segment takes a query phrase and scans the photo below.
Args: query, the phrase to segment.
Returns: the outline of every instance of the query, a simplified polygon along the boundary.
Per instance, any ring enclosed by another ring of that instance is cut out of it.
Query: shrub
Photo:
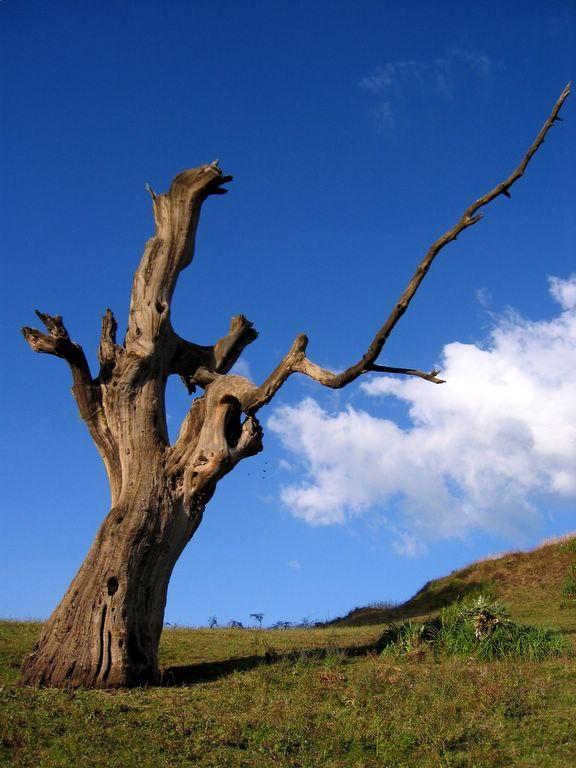
[[[488,661],[506,658],[537,660],[565,654],[569,651],[570,646],[565,636],[558,632],[547,628],[518,625],[511,621],[505,605],[498,600],[480,595],[465,601],[457,601],[442,610],[440,617],[423,623],[406,622],[389,626],[381,636],[378,644],[384,655],[406,656],[415,651],[430,651],[439,656],[472,656],[482,661]]]
[[[436,619],[423,623],[408,621],[399,624],[391,623],[378,639],[378,647],[384,655],[402,656],[431,646],[434,642],[440,627],[440,620]]]

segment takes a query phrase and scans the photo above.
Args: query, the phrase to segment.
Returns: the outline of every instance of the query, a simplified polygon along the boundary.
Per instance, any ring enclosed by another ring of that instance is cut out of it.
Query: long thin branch
[[[419,377],[432,383],[440,384],[445,382],[445,380],[437,378],[440,371],[435,369],[428,373],[414,369],[377,365],[379,364],[371,364],[369,371],[378,372]]]
[[[510,188],[524,173],[530,161],[543,142],[549,130],[559,118],[559,112],[570,91],[571,84],[568,83],[553,108],[551,113],[521,162],[511,175],[469,206],[455,225],[433,243],[420,263],[406,289],[399,299],[385,322],[375,335],[366,352],[361,359],[340,373],[335,373],[318,366],[307,358],[305,354],[308,340],[305,334],[299,334],[288,353],[264,383],[259,387],[250,404],[250,411],[255,412],[269,401],[292,373],[301,373],[310,377],[325,386],[336,389],[346,386],[361,375],[371,371],[392,372],[419,376],[439,384],[436,378],[437,370],[427,374],[411,369],[391,369],[385,366],[376,366],[376,361],[391,333],[409,305],[436,257],[447,244],[456,239],[461,232],[480,221],[483,216],[477,212],[500,195],[510,197]]]

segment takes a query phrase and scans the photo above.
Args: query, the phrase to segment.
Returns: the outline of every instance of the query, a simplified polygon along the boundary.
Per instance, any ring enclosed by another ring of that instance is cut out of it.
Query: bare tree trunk
[[[139,487],[128,499],[110,511],[99,531],[86,559],[57,609],[45,625],[36,649],[24,662],[21,681],[30,684],[57,686],[83,686],[109,687],[157,683],[158,679],[157,651],[162,627],[169,578],[176,560],[195,529],[195,523],[185,514],[181,503],[174,508],[167,488]]]
[[[98,355],[101,371],[93,378],[82,348],[71,340],[61,318],[37,312],[48,333],[24,327],[23,334],[33,350],[66,359],[72,373],[74,398],[104,462],[110,483],[112,506],[84,562],[63,599],[45,625],[37,645],[23,663],[21,681],[33,685],[114,687],[156,683],[159,676],[157,655],[169,580],[176,560],[196,530],[218,481],[243,459],[262,450],[262,434],[255,413],[270,401],[290,375],[301,372],[327,387],[341,388],[367,372],[402,373],[440,383],[437,373],[378,365],[378,356],[441,249],[481,218],[477,211],[501,194],[507,197],[558,116],[559,111],[570,90],[568,85],[522,162],[510,176],[467,208],[460,220],[430,247],[408,286],[360,359],[340,374],[323,369],[306,357],[307,337],[300,333],[291,349],[261,386],[228,372],[257,333],[244,315],[232,318],[228,334],[211,346],[201,346],[178,337],[170,322],[170,301],[180,272],[191,263],[201,206],[208,196],[225,192],[221,185],[232,178],[221,175],[217,162],[178,174],[167,193],[157,197],[151,189],[157,233],[149,241],[134,279],[125,343],[116,344],[116,322],[110,309],[104,315]],[[164,398],[167,377],[178,373],[191,395],[200,386],[205,393],[193,400],[174,445],[168,443]]]

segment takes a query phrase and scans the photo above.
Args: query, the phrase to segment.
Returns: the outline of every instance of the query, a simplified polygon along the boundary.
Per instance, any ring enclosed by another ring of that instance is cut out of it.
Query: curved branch
[[[214,364],[213,370],[219,373],[227,373],[237,361],[246,347],[258,338],[258,333],[251,322],[242,314],[237,316],[232,317],[228,334],[215,343],[213,350]]]
[[[93,439],[103,459],[114,491],[112,467],[118,462],[117,442],[112,435],[103,411],[102,391],[97,381],[93,379],[82,347],[71,340],[60,316],[51,316],[36,310],[37,315],[47,329],[48,335],[30,327],[23,327],[22,333],[33,351],[52,355],[65,359],[70,368],[73,379],[72,391],[81,417],[86,423]],[[111,324],[112,313],[108,310],[103,323],[111,334],[115,321]]]
[[[168,367],[168,375],[175,374],[180,376],[189,394],[194,393],[197,385],[202,385],[196,374],[199,368],[210,367],[213,356],[211,346],[207,346],[199,345],[176,336],[176,344],[174,353]]]
[[[171,332],[169,313],[171,299],[180,272],[188,266],[193,259],[196,231],[203,202],[209,195],[226,193],[220,186],[231,180],[232,176],[223,176],[217,162],[182,172],[175,177],[168,192],[160,195],[151,193],[157,233],[148,242],[133,281],[129,319],[125,345],[127,350],[146,357],[156,350],[156,342],[161,336]]]
[[[166,467],[174,482],[176,493],[182,495],[185,506],[189,508],[192,497],[210,497],[218,480],[227,473],[242,459],[256,454],[262,450],[262,430],[257,419],[251,415],[242,420],[242,413],[246,412],[245,401],[247,394],[257,387],[243,377],[226,375],[205,371],[212,381],[205,381],[206,393],[194,401],[183,423],[177,440],[167,453]]]
[[[93,409],[95,390],[87,359],[81,346],[72,342],[60,316],[51,316],[36,310],[36,314],[47,329],[48,335],[34,328],[28,327],[22,328],[22,333],[33,351],[56,356],[66,360],[70,367],[74,381],[73,391],[79,406],[82,417],[84,418],[83,409],[88,413]]]
[[[406,289],[399,299],[385,322],[376,334],[362,358],[341,373],[335,373],[318,366],[307,358],[305,353],[308,340],[304,333],[298,336],[289,352],[255,394],[250,405],[251,412],[255,412],[271,400],[275,393],[292,373],[301,373],[308,376],[323,385],[335,389],[341,388],[349,384],[361,375],[371,371],[390,372],[419,376],[435,383],[441,383],[436,377],[437,371],[427,374],[411,369],[390,368],[376,365],[376,361],[395,326],[405,312],[436,257],[447,244],[456,239],[461,232],[477,223],[483,217],[477,212],[500,195],[510,197],[510,189],[517,180],[522,177],[532,157],[543,143],[548,132],[555,122],[560,120],[559,111],[570,92],[571,84],[568,83],[554,106],[550,115],[517,168],[503,181],[468,207],[456,224],[433,243],[420,263]]]
[[[212,346],[203,346],[192,343],[178,337],[176,350],[169,367],[169,374],[176,374],[180,375],[189,393],[194,393],[196,385],[204,386],[206,379],[206,369],[210,372],[220,374],[228,373],[239,358],[245,348],[257,338],[258,334],[253,325],[244,315],[232,317],[228,334],[220,339]]]

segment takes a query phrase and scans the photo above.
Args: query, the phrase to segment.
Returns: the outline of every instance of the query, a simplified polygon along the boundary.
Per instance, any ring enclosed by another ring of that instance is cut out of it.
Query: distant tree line
[[[299,622],[284,621],[280,620],[269,626],[268,629],[287,629],[296,628],[305,629],[322,626],[322,622],[312,620],[308,617],[305,617]],[[246,629],[245,625],[240,620],[231,619],[224,625],[220,625],[216,616],[210,616],[208,620],[208,628],[213,629],[223,627],[235,629]],[[249,614],[250,618],[256,622],[261,630],[264,616],[261,612]]]

